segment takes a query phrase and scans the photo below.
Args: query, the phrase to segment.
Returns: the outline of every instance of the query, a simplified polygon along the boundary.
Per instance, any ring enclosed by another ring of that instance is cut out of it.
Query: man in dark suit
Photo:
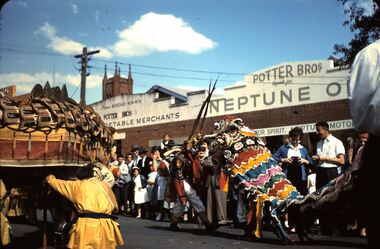
[[[143,147],[141,147],[140,150],[140,155],[141,159],[138,161],[137,166],[138,167],[140,168],[141,175],[142,175],[147,179],[148,179],[148,175],[150,172],[150,163],[152,160],[152,158],[148,156],[147,155],[148,150]]]

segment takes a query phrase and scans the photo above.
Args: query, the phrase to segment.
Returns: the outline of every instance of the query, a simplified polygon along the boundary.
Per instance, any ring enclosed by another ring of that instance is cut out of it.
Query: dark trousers
[[[114,185],[112,189],[115,195],[117,203],[118,203],[120,211],[122,206],[126,209],[123,210],[126,210],[128,206],[128,205],[127,201],[131,198],[129,197],[130,193],[130,188],[131,184],[129,183],[126,184],[121,186]]]
[[[323,168],[319,167],[318,169],[317,167],[316,180],[316,188],[319,189],[325,185],[338,176],[338,171],[336,167],[332,168]],[[333,235],[337,225],[337,220],[333,217],[327,217],[325,218],[324,216],[319,218],[320,223],[321,233],[325,235]]]
[[[325,185],[338,176],[338,171],[336,167],[332,168],[323,168],[319,167],[317,168],[316,177],[316,188],[317,190]]]
[[[362,158],[362,163],[359,170],[357,185],[359,193],[360,212],[362,216],[361,218],[363,222],[366,229],[368,244],[368,248],[378,248],[380,242],[380,238],[376,231],[378,228],[378,220],[376,212],[377,206],[374,201],[379,194],[379,192],[380,162],[379,150],[380,148],[380,136],[376,136],[370,133],[369,139],[366,144],[363,151]]]

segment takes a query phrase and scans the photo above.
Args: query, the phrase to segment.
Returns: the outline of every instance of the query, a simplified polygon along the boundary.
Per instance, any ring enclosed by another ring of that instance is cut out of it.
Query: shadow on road
[[[10,220],[12,226],[12,230],[18,230],[18,236],[12,236],[11,245],[3,248],[10,249],[21,249],[19,248],[37,249],[42,248],[43,244],[43,223],[39,221],[35,224],[30,224],[27,220],[22,217],[12,218]],[[54,224],[48,222],[46,227],[47,235],[47,248],[55,248],[52,240],[53,238]]]
[[[264,235],[262,239],[253,238],[249,238],[237,233],[241,232],[241,234],[243,230],[224,227],[219,228],[211,231],[207,231],[199,227],[192,228],[186,227],[181,227],[181,230],[175,233],[190,233],[196,235],[200,235],[216,237],[224,238],[242,241],[250,241],[253,243],[259,243],[269,245],[282,245],[282,242],[276,236],[273,232],[269,231],[264,231]],[[329,247],[346,248],[367,248],[367,244],[363,241],[357,242],[355,237],[347,237],[343,236],[337,237],[328,237],[321,235],[317,235],[315,234],[311,235],[312,241],[300,242],[296,234],[290,234],[290,238],[293,240],[295,245],[304,245]],[[155,226],[146,226],[146,228],[151,229],[160,230],[164,230],[172,232],[169,227]],[[235,230],[232,233],[231,230]]]

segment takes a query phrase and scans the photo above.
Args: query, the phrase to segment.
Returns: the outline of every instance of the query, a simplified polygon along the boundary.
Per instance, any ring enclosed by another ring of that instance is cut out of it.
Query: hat
[[[139,149],[140,153],[147,153],[148,152],[146,148],[144,147],[140,147]]]
[[[134,144],[131,146],[131,151],[141,150],[140,149],[140,147],[138,145]]]
[[[182,151],[181,147],[177,147],[173,148],[165,152],[163,155],[165,158],[170,156],[171,155],[175,155]]]
[[[133,166],[131,169],[133,173],[134,170],[138,170],[140,173],[140,168],[136,166]]]

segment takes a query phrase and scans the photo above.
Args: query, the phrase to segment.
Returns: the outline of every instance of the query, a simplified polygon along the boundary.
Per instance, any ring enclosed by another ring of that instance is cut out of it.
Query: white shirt
[[[287,157],[289,158],[293,157],[297,157],[301,158],[301,154],[300,149],[301,149],[304,147],[300,144],[298,144],[297,147],[295,147],[290,143],[288,143],[288,150]]]
[[[345,149],[343,144],[341,140],[338,139],[331,134],[325,139],[321,140],[317,143],[317,154],[318,156],[331,157],[338,157],[339,154],[345,155]],[[337,167],[338,165],[336,164],[324,161],[320,161],[318,166],[321,167],[328,168]]]
[[[369,45],[360,51],[356,56],[351,70],[350,83],[350,93],[351,97],[350,102],[350,111],[354,124],[356,130],[360,132],[368,132],[376,135],[380,135],[380,40],[377,41]]]
[[[316,173],[311,173],[313,174],[308,175],[307,180],[307,184],[308,192],[309,194],[315,192],[316,190]]]
[[[120,173],[123,174],[127,175],[130,174],[130,167],[124,162],[126,161],[121,161],[123,162],[119,165]]]

